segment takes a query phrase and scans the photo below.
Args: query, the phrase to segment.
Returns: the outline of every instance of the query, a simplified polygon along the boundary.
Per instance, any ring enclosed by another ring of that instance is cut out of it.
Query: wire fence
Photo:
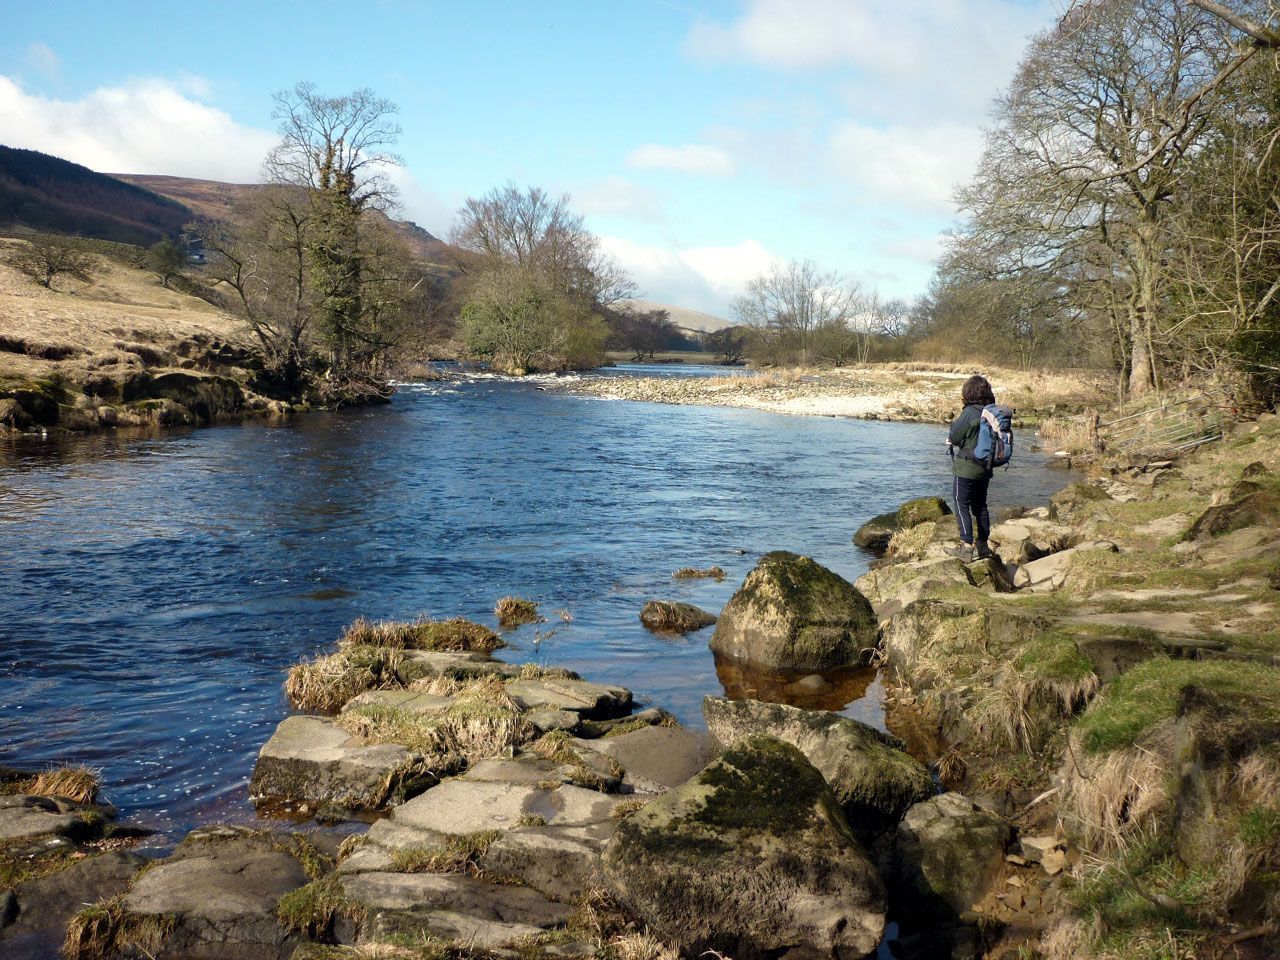
[[[1161,399],[1137,412],[1097,424],[1098,443],[1103,449],[1150,453],[1171,453],[1187,450],[1222,438],[1230,403],[1226,394],[1208,391],[1174,399]]]

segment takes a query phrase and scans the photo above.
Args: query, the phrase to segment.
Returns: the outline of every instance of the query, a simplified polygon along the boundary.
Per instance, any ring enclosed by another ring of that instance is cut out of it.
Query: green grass
[[[481,872],[479,861],[492,844],[502,835],[497,829],[447,837],[442,845],[435,847],[419,847],[397,850],[392,857],[393,871],[407,873],[431,872],[438,873],[464,873],[478,876]]]
[[[1261,722],[1280,722],[1280,669],[1255,663],[1216,661],[1174,660],[1159,658],[1140,664],[1113,681],[1076,722],[1082,745],[1089,753],[1101,753],[1130,746],[1139,741],[1143,734],[1162,721],[1175,716],[1181,691],[1188,685],[1195,685],[1242,705]]]
[[[335,920],[341,917],[358,924],[364,921],[365,910],[362,905],[346,896],[339,875],[331,873],[294,890],[281,897],[276,906],[276,916],[286,928],[310,938],[323,938],[330,931]]]

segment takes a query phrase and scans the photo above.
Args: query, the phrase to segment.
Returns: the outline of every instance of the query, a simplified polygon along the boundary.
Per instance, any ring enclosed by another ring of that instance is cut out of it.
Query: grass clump
[[[399,850],[394,853],[392,861],[394,871],[405,873],[419,873],[423,872],[464,874],[479,877],[482,872],[479,862],[489,848],[502,834],[497,829],[460,835],[448,836],[442,846],[428,848],[422,847]]]
[[[505,642],[490,629],[480,624],[459,617],[441,621],[423,619],[411,622],[379,621],[375,622],[360,618],[347,627],[338,643],[343,649],[363,646],[435,651],[475,651],[488,653],[506,646]]]
[[[82,804],[91,804],[96,801],[101,785],[99,772],[86,766],[69,764],[51,768],[38,774],[28,774],[6,768],[0,776],[0,794],[21,794],[63,799]]]
[[[335,920],[343,918],[358,926],[365,919],[365,907],[346,895],[339,875],[331,873],[283,895],[277,903],[275,912],[278,920],[289,930],[311,939],[321,939],[329,937]]]
[[[285,682],[285,693],[297,709],[333,713],[357,695],[366,691],[399,685],[396,672],[403,657],[399,649],[373,646],[351,646],[330,654],[302,661],[290,669]]]
[[[683,567],[672,573],[673,579],[711,579],[717,582],[723,581],[727,575],[725,570],[717,565],[706,568]]]
[[[619,802],[610,810],[610,818],[614,820],[621,820],[625,819],[646,805],[647,800],[638,798],[631,798]]]
[[[63,955],[70,960],[110,960],[121,955],[133,955],[139,952],[146,956],[153,956],[159,952],[165,940],[174,928],[176,918],[166,915],[138,915],[127,911],[122,894],[85,907],[75,914],[69,922],[62,949]]]
[[[444,710],[428,714],[416,714],[393,707],[374,705],[357,707],[340,715],[336,722],[368,743],[397,743],[420,754],[432,772],[444,775],[476,761],[501,755],[531,739],[535,731],[506,690],[505,684],[499,678],[487,677],[460,684],[452,694],[454,701]]]
[[[511,630],[525,624],[542,623],[545,619],[538,613],[538,604],[534,601],[513,596],[508,596],[500,599],[495,606],[494,612],[502,629]]]
[[[570,734],[562,730],[553,730],[529,744],[529,750],[536,755],[568,768],[568,781],[574,785],[602,792],[608,792],[608,781],[595,771],[588,767],[569,742],[571,738]]]
[[[581,679],[580,675],[563,667],[552,667],[542,666],[531,662],[522,665],[518,679],[553,679],[576,680]]]

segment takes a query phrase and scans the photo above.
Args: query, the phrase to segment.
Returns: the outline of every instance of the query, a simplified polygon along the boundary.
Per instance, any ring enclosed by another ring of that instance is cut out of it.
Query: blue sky
[[[950,190],[973,170],[989,100],[1008,80],[1028,33],[1049,26],[1059,6],[1049,0],[627,0],[442,3],[221,2],[217,4],[20,2],[0,0],[0,142],[54,153],[106,172],[160,173],[251,182],[273,137],[271,93],[307,79],[329,94],[368,86],[401,107],[402,214],[444,236],[462,199],[510,180],[569,193],[609,251],[630,269],[649,298],[724,315],[745,281],[777,259],[811,258],[889,296],[914,296],[926,287],[940,234],[951,220]]]

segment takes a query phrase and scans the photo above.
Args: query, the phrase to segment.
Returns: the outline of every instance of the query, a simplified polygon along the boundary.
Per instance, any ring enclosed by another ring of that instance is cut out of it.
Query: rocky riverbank
[[[709,643],[726,669],[794,677],[778,691],[819,690],[829,672],[877,661],[893,684],[889,729],[924,733],[900,739],[836,713],[747,699],[707,698],[705,733],[683,727],[660,708],[639,709],[631,690],[560,669],[503,662],[504,634],[464,620],[353,624],[332,649],[292,668],[284,689],[300,713],[285,718],[261,751],[249,790],[265,815],[264,829],[204,827],[145,864],[108,847],[110,814],[15,777],[0,808],[0,861],[5,864],[0,950],[56,929],[70,958],[600,957],[651,960],[716,953],[733,958],[870,956],[890,934],[896,958],[1215,956],[1228,947],[1260,960],[1278,949],[1280,725],[1280,421],[1271,415],[1182,460],[1142,458],[1098,463],[1090,480],[1000,519],[991,536],[999,557],[968,564],[944,552],[955,536],[945,502],[925,498],[867,523],[855,540],[884,555],[855,585],[797,554],[765,554],[717,619]],[[45,859],[44,844],[74,844],[72,857]],[[54,887],[79,907],[53,912]],[[284,830],[285,813],[305,825]]]
[[[820,371],[762,371],[756,375],[713,377],[639,377],[615,376],[555,382],[550,387],[583,396],[669,404],[725,406],[787,414],[940,423],[949,421],[958,411],[960,384],[974,371],[917,364],[874,364]],[[1107,395],[1107,384],[1097,376],[1006,370],[986,370],[1001,401],[1016,408],[1021,426],[1036,423],[1046,417],[1078,413],[1087,407],[1102,405]]]

